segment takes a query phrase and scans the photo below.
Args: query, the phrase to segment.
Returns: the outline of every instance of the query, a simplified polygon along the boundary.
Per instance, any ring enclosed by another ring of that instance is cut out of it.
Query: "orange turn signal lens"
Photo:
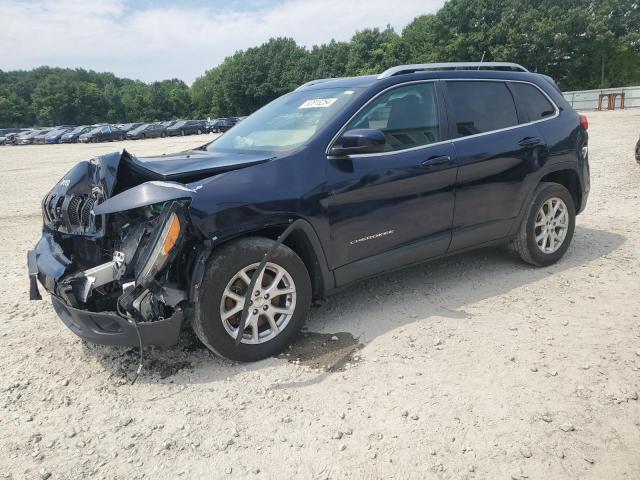
[[[178,240],[180,233],[181,229],[180,222],[176,214],[172,214],[171,223],[165,240],[162,249],[162,255],[167,256],[175,246]]]

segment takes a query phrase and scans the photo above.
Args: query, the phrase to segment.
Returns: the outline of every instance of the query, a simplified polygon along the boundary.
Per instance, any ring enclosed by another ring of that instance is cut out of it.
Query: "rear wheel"
[[[167,137],[166,136],[166,132],[162,132],[160,136],[163,138]]]
[[[545,266],[555,263],[564,255],[570,244],[575,228],[575,206],[572,196],[564,186],[556,183],[541,183],[537,188],[527,214],[523,220],[517,235],[511,244],[512,249],[526,262],[538,266]]]
[[[251,302],[240,345],[236,346],[235,341],[238,331],[245,295],[252,277],[265,254],[273,245],[273,241],[265,238],[255,237],[237,240],[224,246],[209,260],[201,287],[201,296],[194,309],[193,330],[200,340],[210,349],[221,356],[237,361],[256,361],[276,354],[286,347],[303,326],[309,311],[311,299],[311,284],[305,265],[295,252],[283,245],[277,248],[251,294]]]

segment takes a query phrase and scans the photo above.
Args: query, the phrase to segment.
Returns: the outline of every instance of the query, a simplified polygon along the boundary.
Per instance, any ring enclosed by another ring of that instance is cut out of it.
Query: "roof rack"
[[[516,63],[504,62],[451,62],[447,63],[411,64],[392,67],[386,70],[376,78],[383,79],[402,74],[413,73],[418,71],[435,70],[503,70],[511,71],[528,72],[526,68]]]

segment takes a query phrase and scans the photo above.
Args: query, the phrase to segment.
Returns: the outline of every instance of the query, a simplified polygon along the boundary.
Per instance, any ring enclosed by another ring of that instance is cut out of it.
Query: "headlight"
[[[165,209],[160,220],[160,226],[152,236],[145,250],[141,254],[138,264],[141,268],[135,270],[139,271],[136,277],[136,284],[148,285],[173,257],[177,250],[177,246],[182,237],[184,228],[183,221],[184,217],[180,215],[182,207],[180,203],[174,201],[169,208]]]

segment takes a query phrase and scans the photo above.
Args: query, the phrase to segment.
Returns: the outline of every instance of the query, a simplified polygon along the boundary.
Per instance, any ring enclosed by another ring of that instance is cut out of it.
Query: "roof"
[[[448,78],[466,76],[470,76],[474,78],[513,78],[522,75],[531,75],[527,69],[516,63],[502,62],[451,62],[447,63],[415,64],[401,65],[389,68],[379,75],[372,75],[353,77],[315,79],[302,85],[295,90],[313,90],[326,88],[367,87],[380,81],[394,79],[401,80],[423,78],[441,78],[445,72]]]

